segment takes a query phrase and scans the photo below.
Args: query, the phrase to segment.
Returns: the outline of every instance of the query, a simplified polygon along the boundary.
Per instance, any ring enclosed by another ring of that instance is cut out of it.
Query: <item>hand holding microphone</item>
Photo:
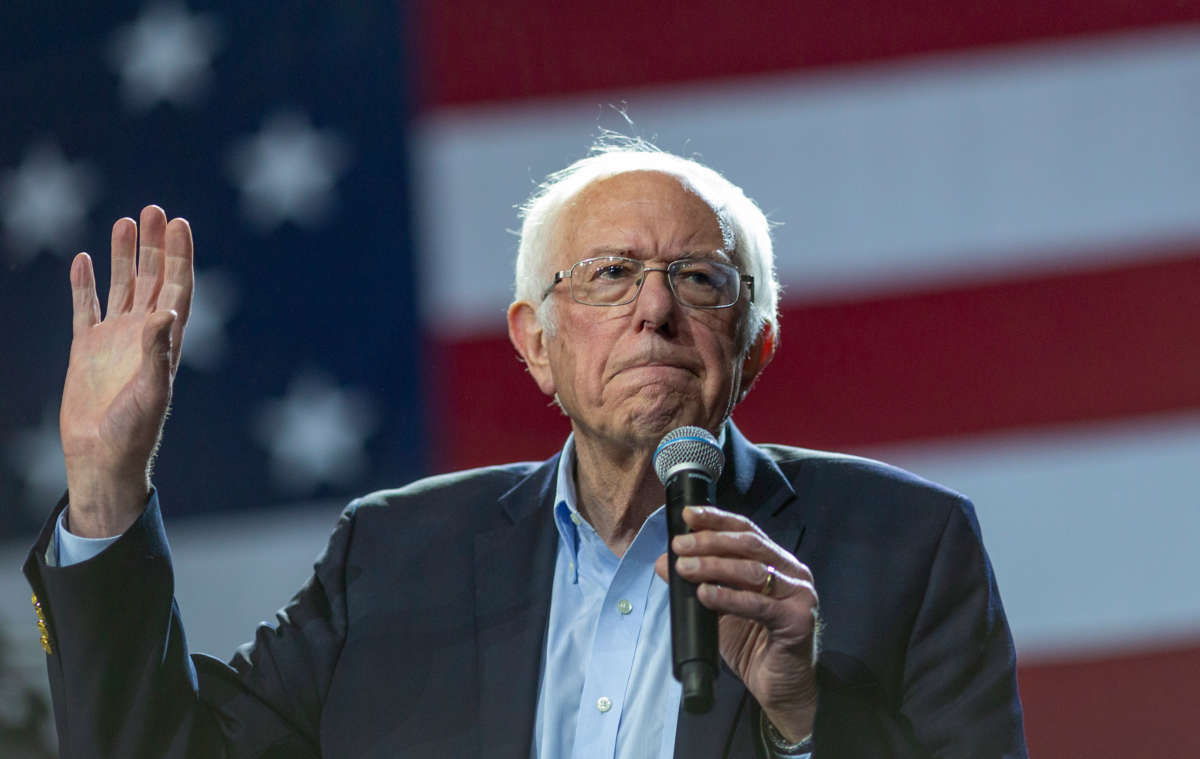
[[[715,483],[724,467],[724,456],[714,437],[706,430],[691,425],[674,429],[662,439],[654,455],[654,469],[665,486],[668,528],[669,582],[673,667],[674,676],[683,684],[683,706],[690,713],[705,713],[711,708],[713,700],[713,681],[717,674],[717,620],[715,612],[703,606],[696,597],[697,585],[680,577],[676,570],[676,556],[671,544],[676,536],[690,532],[683,518],[683,507],[713,504],[715,500]]]
[[[799,741],[811,732],[816,707],[817,595],[811,570],[746,517],[712,505],[715,501],[715,484],[723,468],[723,456],[713,436],[699,427],[681,427],[664,437],[655,454],[655,471],[667,487],[668,555],[660,557],[656,572],[670,583],[673,664],[676,678],[683,684],[683,708],[692,713],[706,713],[712,706],[717,650],[752,694],[770,723],[788,741]],[[752,510],[754,504],[739,504]]]

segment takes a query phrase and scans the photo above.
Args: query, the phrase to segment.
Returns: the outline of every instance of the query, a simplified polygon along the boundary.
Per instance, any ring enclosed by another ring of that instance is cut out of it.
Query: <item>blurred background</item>
[[[958,3],[947,0],[650,4],[621,8],[537,0],[341,4],[225,1],[69,3],[16,0],[0,11],[0,532],[0,757],[45,755],[44,660],[20,563],[65,484],[56,416],[70,337],[69,258],[80,249],[96,258],[103,300],[110,223],[152,201],[192,221],[197,247],[197,296],[156,476],[175,552],[178,594],[192,648],[226,656],[301,585],[341,508],[354,495],[449,469],[552,455],[568,430],[523,372],[504,334],[519,204],[546,174],[581,156],[604,128],[639,136],[708,163],[748,190],[775,223],[777,267],[783,284],[781,352],[734,418],[751,438],[881,457],[966,493],[975,501],[1017,643],[1030,749],[1043,757],[1189,757],[1200,755],[1192,685],[1200,680],[1200,597],[1194,547],[1200,531],[1200,3],[1176,0]]]

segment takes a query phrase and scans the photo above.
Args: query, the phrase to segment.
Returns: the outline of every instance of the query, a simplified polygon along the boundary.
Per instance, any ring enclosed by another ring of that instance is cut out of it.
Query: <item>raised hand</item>
[[[798,741],[811,733],[816,704],[816,697],[817,595],[811,573],[806,566],[774,542],[748,518],[710,506],[685,508],[684,519],[693,532],[675,537],[672,545],[678,556],[676,569],[683,578],[700,584],[696,595],[702,604],[720,614],[718,635],[721,655],[754,696],[772,723],[789,740]],[[657,560],[656,571],[665,581],[667,574],[666,553]]]
[[[188,221],[178,217],[168,223],[163,209],[149,205],[141,211],[140,226],[128,217],[114,223],[111,244],[112,273],[106,313],[102,320],[92,261],[86,253],[79,253],[72,262],[70,276],[73,298],[73,336],[60,413],[60,430],[67,471],[69,502],[68,526],[72,533],[89,538],[120,534],[136,520],[146,503],[152,461],[162,430],[181,353],[183,333],[190,309],[193,287],[193,244]]]

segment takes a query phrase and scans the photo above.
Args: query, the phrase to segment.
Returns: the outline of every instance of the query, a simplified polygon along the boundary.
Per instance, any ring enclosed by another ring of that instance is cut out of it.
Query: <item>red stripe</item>
[[[788,308],[782,326],[783,349],[736,416],[753,438],[834,448],[1131,416],[1200,405],[1200,251],[1187,255],[1129,266],[851,302]]]
[[[750,4],[713,0],[693,0],[687,3],[638,3],[616,7],[602,3],[532,0],[421,2],[418,23],[423,102],[432,105],[467,104],[774,72],[889,59],[922,54],[1200,21],[1200,4],[1175,0],[1009,0],[1003,3],[965,3],[946,0],[868,0],[859,2],[766,0]]]
[[[835,303],[789,305],[783,312],[781,350],[735,417],[751,439],[827,448],[851,448],[872,444],[1121,417],[1200,406],[1200,248],[1167,252],[1152,262],[1049,276]],[[433,383],[442,408],[438,468],[455,468],[550,455],[563,441],[569,426],[522,370],[506,339],[495,335],[440,344]]]
[[[1195,685],[1200,682],[1200,644],[1188,647],[1057,664],[1021,667],[1019,675],[1030,754],[1041,757],[1106,757],[1170,759],[1193,759],[1200,756],[1200,732],[1194,726],[1197,714]]]

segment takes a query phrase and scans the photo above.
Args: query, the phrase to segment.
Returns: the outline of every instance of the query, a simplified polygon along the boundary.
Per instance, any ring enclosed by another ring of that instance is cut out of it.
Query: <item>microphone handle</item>
[[[715,483],[702,469],[679,471],[669,479],[666,486],[666,501],[668,528],[669,584],[673,669],[675,678],[683,684],[683,707],[690,713],[707,713],[713,705],[713,682],[717,674],[717,615],[701,604],[696,597],[697,585],[678,576],[675,567],[676,555],[670,544],[673,537],[690,531],[683,519],[682,513],[684,506],[711,505],[715,503]]]

